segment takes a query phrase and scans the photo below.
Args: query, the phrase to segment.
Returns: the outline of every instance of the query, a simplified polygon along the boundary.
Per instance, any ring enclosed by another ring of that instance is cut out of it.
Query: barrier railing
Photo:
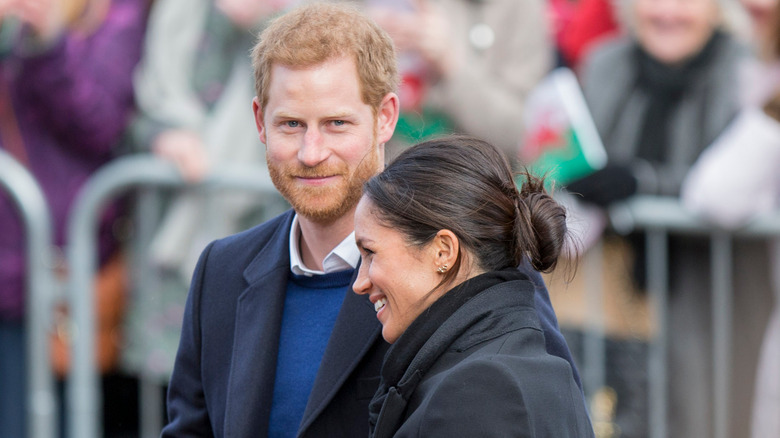
[[[26,298],[27,368],[28,372],[27,383],[28,398],[26,407],[28,436],[32,438],[55,438],[57,423],[57,401],[54,391],[54,378],[51,370],[48,343],[48,330],[51,319],[52,304],[57,285],[52,270],[52,261],[53,233],[51,212],[39,185],[25,168],[4,151],[0,149],[0,184],[11,196],[18,208],[25,228],[27,259],[27,270],[26,281],[28,294]]]
[[[68,241],[67,256],[70,273],[68,293],[74,326],[72,345],[73,367],[67,385],[68,424],[69,436],[83,438],[96,438],[101,435],[99,377],[93,360],[94,354],[95,323],[94,318],[94,295],[92,281],[97,268],[97,223],[100,212],[109,200],[134,187],[151,186],[174,188],[190,187],[197,190],[235,189],[254,192],[271,200],[278,199],[278,194],[267,176],[255,166],[237,164],[215,170],[201,182],[193,185],[186,183],[173,165],[148,155],[139,155],[120,158],[103,167],[88,180],[75,202],[68,224]]]
[[[651,344],[649,363],[650,399],[650,436],[657,438],[667,438],[666,395],[667,376],[666,371],[668,336],[668,249],[667,238],[669,234],[689,234],[709,235],[711,240],[712,309],[713,331],[713,363],[714,413],[713,417],[715,438],[726,438],[729,433],[729,400],[732,320],[732,239],[736,237],[780,237],[780,212],[774,212],[755,219],[744,227],[733,231],[726,231],[707,224],[695,215],[684,209],[676,198],[637,196],[622,204],[614,206],[610,211],[610,219],[613,227],[619,231],[646,230],[648,288],[658,307],[655,323],[658,329],[655,340]]]

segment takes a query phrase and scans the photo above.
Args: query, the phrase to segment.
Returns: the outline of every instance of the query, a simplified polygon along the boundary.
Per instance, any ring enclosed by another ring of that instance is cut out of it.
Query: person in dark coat
[[[357,294],[368,296],[383,327],[382,336],[391,345],[382,364],[380,385],[369,406],[370,436],[374,438],[478,436],[483,437],[590,437],[595,436],[570,362],[545,351],[545,335],[534,307],[534,285],[529,276],[515,268],[526,258],[537,271],[553,270],[566,237],[566,213],[544,190],[543,181],[528,174],[518,192],[508,163],[493,145],[471,137],[450,137],[422,143],[405,151],[380,174],[367,181],[355,214],[355,237],[362,259],[353,288]]]

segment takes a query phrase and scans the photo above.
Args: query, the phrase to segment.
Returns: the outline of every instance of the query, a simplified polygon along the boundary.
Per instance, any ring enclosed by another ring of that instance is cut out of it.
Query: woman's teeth
[[[378,312],[387,304],[387,299],[385,298],[381,298],[374,303],[375,311]]]

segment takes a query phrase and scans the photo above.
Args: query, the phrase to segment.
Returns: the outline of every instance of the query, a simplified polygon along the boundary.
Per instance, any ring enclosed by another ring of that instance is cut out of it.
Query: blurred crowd
[[[606,213],[611,206],[639,194],[678,197],[683,206],[719,228],[734,229],[777,207],[780,192],[780,52],[780,1],[768,0],[356,0],[392,37],[399,54],[401,117],[387,154],[389,160],[407,145],[454,131],[479,136],[498,146],[520,169],[525,145],[527,98],[554,68],[569,68],[576,74],[591,117],[606,151],[607,165],[561,186],[580,245],[571,255],[574,263],[600,241],[606,299],[624,323],[608,323],[608,380],[616,405],[609,421],[622,437],[648,436],[646,347],[652,340],[652,328],[636,328],[635,311],[648,318],[643,233],[619,233],[610,226]],[[0,148],[28,169],[40,185],[53,213],[55,254],[62,254],[74,199],[92,174],[119,156],[144,152],[172,162],[186,181],[198,182],[214,169],[235,162],[255,165],[260,176],[267,175],[263,146],[256,134],[251,107],[254,88],[249,53],[258,33],[275,16],[307,0],[0,0]],[[202,249],[210,241],[258,223],[278,211],[246,194],[156,193],[145,233],[137,226],[140,194],[118,199],[104,209],[99,224],[99,277],[106,279],[98,289],[111,317],[100,318],[99,343],[106,436],[137,436],[137,418],[121,412],[137,413],[137,399],[126,396],[144,379],[164,389],[173,364],[191,272]],[[780,278],[774,278],[780,246],[764,239],[734,240],[733,335],[728,437],[780,437]],[[702,236],[676,235],[669,240],[669,437],[713,437],[712,335],[709,242]],[[23,224],[10,197],[0,193],[0,438],[25,436],[25,245]],[[576,355],[583,331],[582,278],[569,282],[550,277],[550,290],[561,324]],[[63,379],[68,373],[67,342],[53,330],[52,347],[57,375]],[[127,251],[141,246],[143,282],[126,275]],[[52,311],[52,326],[67,324],[68,310],[63,304]],[[61,255],[54,261],[59,279],[68,277],[67,261]]]

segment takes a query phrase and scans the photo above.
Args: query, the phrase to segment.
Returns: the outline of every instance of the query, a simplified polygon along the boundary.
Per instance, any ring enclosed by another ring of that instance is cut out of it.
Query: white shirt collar
[[[297,212],[293,219],[291,227],[289,243],[291,270],[293,274],[310,276],[317,275],[355,268],[360,260],[360,254],[355,241],[354,231],[351,233],[342,241],[327,255],[323,261],[323,271],[309,269],[303,264],[300,252],[300,227]]]

